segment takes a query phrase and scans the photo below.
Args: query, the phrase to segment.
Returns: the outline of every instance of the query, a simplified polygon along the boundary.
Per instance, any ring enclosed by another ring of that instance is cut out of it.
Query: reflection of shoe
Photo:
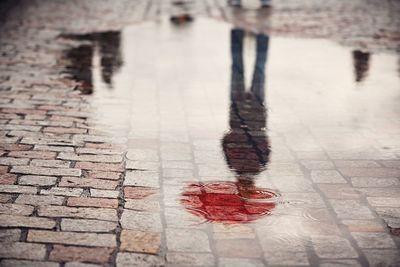
[[[192,22],[193,21],[193,17],[189,14],[183,14],[179,15],[174,15],[170,17],[171,22],[175,23],[176,24],[183,24],[188,22]]]
[[[262,0],[261,3],[261,7],[265,7],[266,8],[271,6],[271,1],[269,0]]]
[[[235,7],[240,7],[241,5],[241,1],[239,0],[228,0],[228,4]]]

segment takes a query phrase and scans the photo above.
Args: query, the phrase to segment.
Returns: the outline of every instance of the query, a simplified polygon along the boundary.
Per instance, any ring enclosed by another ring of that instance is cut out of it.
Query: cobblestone
[[[99,247],[116,247],[115,235],[111,234],[84,233],[63,232],[59,232],[36,230],[29,230],[27,238],[27,241],[31,242],[48,243],[58,244],[73,245],[77,245]]]
[[[58,267],[59,265],[58,263],[42,261],[37,261],[19,260],[3,260],[0,262],[0,266],[3,267],[9,267],[13,266],[17,267]]]
[[[30,215],[32,214],[34,209],[33,207],[28,205],[12,204],[0,204],[0,214],[22,215]]]
[[[399,196],[399,158],[398,81],[389,77],[398,76],[399,18],[400,5],[395,1],[384,0],[358,1],[272,1],[272,8],[259,9],[259,0],[242,1],[242,8],[232,8],[225,0],[207,1],[95,1],[6,1],[1,2],[0,51],[0,204],[0,266],[63,266],[68,267],[119,266],[307,266],[395,266],[399,265],[398,232],[400,225]],[[251,51],[264,35],[269,38],[266,102],[253,107],[253,85],[242,101],[234,102],[230,66],[234,31],[244,28],[243,59],[248,80],[248,59],[260,59],[259,50]],[[247,190],[260,187],[279,192],[279,200],[273,204],[272,212],[255,219],[258,209],[248,205]],[[207,215],[222,216],[233,210],[230,195],[239,193],[245,215],[252,223],[243,225],[236,222],[209,224]],[[238,188],[223,196],[213,186],[191,191],[183,198],[186,186],[199,181],[218,183],[226,181],[238,184]],[[190,14],[194,20],[188,24],[171,24],[167,17],[182,13]],[[186,209],[184,205],[190,198],[199,205],[194,209]],[[7,15],[3,17],[3,4],[12,3]],[[249,147],[248,137],[257,151],[240,151]]]
[[[100,248],[98,247],[94,248],[78,247],[68,246],[68,247],[60,245],[55,245],[51,252],[50,251],[49,259],[53,261],[65,262],[66,261],[80,261],[96,263],[104,263],[108,262],[114,249],[110,248]]]
[[[62,177],[60,182],[59,185],[61,187],[85,188],[106,189],[114,189],[118,186],[116,181],[110,181],[99,179],[75,178],[77,177]]]
[[[189,253],[177,253],[171,252],[166,255],[167,262],[172,265],[195,266],[214,266],[215,264],[215,258],[212,254],[206,253],[199,254]]]
[[[388,233],[352,233],[352,235],[355,239],[359,247],[364,248],[389,248],[396,249],[396,245]]]
[[[45,159],[54,159],[57,153],[45,151],[13,151],[8,153],[9,156],[19,158],[26,158]]]
[[[40,194],[45,195],[53,195],[77,197],[81,196],[82,192],[83,194],[83,189],[77,188],[68,188],[54,187],[48,190],[40,190]]]
[[[37,188],[35,187],[28,186],[10,185],[0,185],[0,192],[9,193],[21,193],[32,194],[36,194],[37,192]]]
[[[2,174],[4,175],[0,175],[0,184],[10,185],[14,184],[17,180],[17,176],[12,174]]]
[[[162,225],[160,215],[156,213],[146,212],[140,212],[129,210],[124,210],[121,217],[120,222],[123,229],[135,230],[160,232],[162,229]]]
[[[20,239],[21,234],[21,230],[19,229],[1,229],[0,232],[0,242],[8,242],[19,241]]]
[[[120,193],[119,191],[105,190],[90,189],[91,195],[92,197],[107,198],[118,198],[118,197]]]
[[[89,219],[96,219],[112,221],[117,221],[118,219],[116,214],[116,210],[112,209],[96,208],[80,208],[70,207],[60,206],[62,207],[56,206],[40,206],[38,209],[39,216],[52,217],[82,218]]]
[[[126,253],[117,253],[116,264],[119,267],[141,266],[146,267],[160,267],[165,265],[164,261],[159,257],[151,255],[132,253],[128,253],[124,252]]]
[[[24,227],[35,228],[46,229],[50,229],[54,228],[56,224],[54,220],[48,219],[47,218],[31,217],[12,215],[0,215],[0,222],[3,227]]]
[[[64,201],[64,197],[58,196],[35,195],[27,194],[20,194],[15,201],[15,203],[21,204],[25,204],[37,206],[48,205],[62,205]]]
[[[115,199],[92,198],[87,198],[79,197],[81,198],[74,197],[70,197],[67,202],[68,207],[69,206],[76,207],[89,207],[110,208],[117,208],[118,206],[118,201]]]
[[[322,258],[357,258],[359,254],[355,251],[347,240],[339,237],[333,236],[328,236],[324,237],[313,237],[312,240],[316,254]]]
[[[62,231],[88,232],[108,232],[113,231],[117,227],[117,223],[115,222],[104,221],[94,220],[72,219],[63,218],[61,221],[61,227]]]
[[[39,160],[35,159],[30,162],[30,165],[35,166],[42,167],[46,167],[63,168],[69,168],[70,166],[70,162],[66,161],[56,160]]]
[[[62,152],[56,157],[59,159],[65,160],[82,161],[100,162],[111,163],[117,163],[122,162],[122,156],[116,155],[103,155],[99,154],[95,155],[79,155],[71,153],[66,152]]]
[[[30,174],[35,175],[39,175],[60,176],[80,176],[81,174],[81,170],[77,169],[63,168],[47,168],[43,167],[25,166],[16,166],[11,169],[12,174],[13,173]]]
[[[198,230],[194,230],[172,229],[167,228],[166,232],[167,246],[169,250],[179,252],[210,252],[211,250],[209,245],[209,241],[207,235],[203,232]]]
[[[56,177],[46,176],[25,175],[24,175],[18,178],[18,184],[23,185],[30,185],[45,186],[49,186],[53,185],[57,182],[57,178]]]
[[[142,253],[158,254],[161,244],[161,237],[160,233],[144,232],[140,231],[124,230],[121,233],[121,248],[120,246],[121,251],[136,252]]]
[[[8,243],[2,243],[2,245],[0,248],[0,258],[11,258],[24,259],[39,260],[43,260],[45,257],[46,253],[46,249],[44,245],[38,244],[34,244],[19,242],[12,242]]]

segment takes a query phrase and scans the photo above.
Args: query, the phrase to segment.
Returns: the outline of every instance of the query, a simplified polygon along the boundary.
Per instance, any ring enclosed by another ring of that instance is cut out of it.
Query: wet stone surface
[[[271,7],[259,8],[259,0],[242,1],[241,8],[230,7],[225,0],[209,1],[38,1],[2,1],[0,35],[0,266],[298,266],[398,266],[400,242],[400,122],[399,87],[400,4],[396,1],[273,1]]]

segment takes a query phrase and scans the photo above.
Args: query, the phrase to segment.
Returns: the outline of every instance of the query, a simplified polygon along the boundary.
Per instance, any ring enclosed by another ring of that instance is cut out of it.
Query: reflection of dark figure
[[[122,59],[120,49],[120,42],[121,38],[120,36],[120,32],[114,31],[110,31],[108,32],[100,33],[97,38],[100,47],[101,63],[101,68],[102,78],[105,83],[111,85],[112,81],[111,80],[114,73],[117,70],[122,66]]]
[[[102,32],[98,33],[77,35],[73,34],[69,35],[63,35],[63,38],[86,41],[91,41],[91,44],[87,44],[72,48],[66,54],[66,58],[70,61],[66,68],[66,72],[75,80],[80,84],[79,87],[83,94],[93,94],[92,65],[92,60],[94,53],[94,47],[98,45],[100,53],[101,76],[103,81],[111,87],[112,85],[112,76],[122,65],[122,59],[120,49],[120,32],[116,31],[109,31],[107,32]]]
[[[79,90],[81,90],[83,94],[92,94],[93,92],[92,66],[93,49],[92,45],[80,45],[82,46],[75,47],[71,49],[66,53],[66,57],[69,59],[69,63],[66,67],[66,72],[71,76],[69,77],[78,82],[79,82]]]
[[[355,75],[356,82],[360,82],[364,80],[366,77],[368,73],[369,67],[370,57],[370,53],[368,52],[364,52],[357,50],[356,50],[352,52]]]
[[[266,135],[266,111],[264,103],[265,67],[267,56],[269,37],[263,34],[256,34],[256,59],[252,81],[252,84],[248,93],[245,89],[243,55],[243,45],[244,31],[239,29],[232,29],[231,34],[232,71],[231,84],[230,128],[230,131],[224,136],[222,144],[226,160],[230,168],[236,172],[239,180],[239,184],[246,187],[253,186],[253,177],[262,171],[269,160],[270,149],[268,139]]]

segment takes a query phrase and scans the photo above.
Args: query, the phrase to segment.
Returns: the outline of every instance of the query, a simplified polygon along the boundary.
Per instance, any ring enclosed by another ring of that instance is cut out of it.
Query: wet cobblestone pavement
[[[1,2],[0,50],[0,266],[241,266],[400,266],[400,70],[399,62],[400,30],[400,1],[273,1],[272,7],[259,9],[259,1],[243,1],[243,8],[230,7],[222,0],[192,1],[42,1]],[[190,14],[194,20],[188,23],[170,22],[169,15]]]

